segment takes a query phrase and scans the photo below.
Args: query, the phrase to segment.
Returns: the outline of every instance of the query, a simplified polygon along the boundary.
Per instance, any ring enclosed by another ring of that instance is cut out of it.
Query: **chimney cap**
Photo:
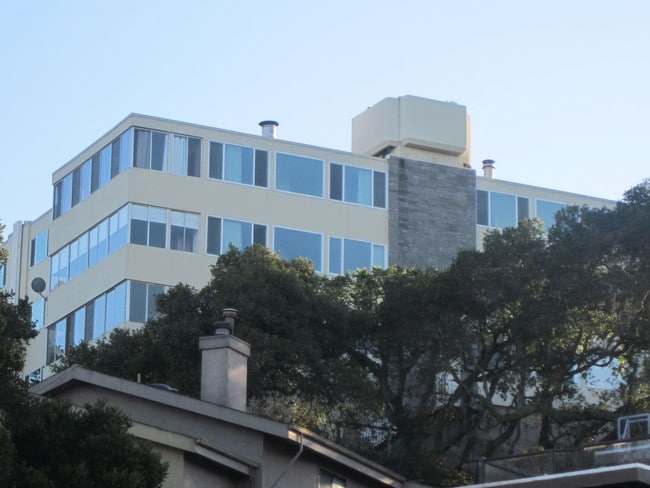
[[[234,308],[224,308],[222,311],[222,320],[216,322],[216,329],[215,334],[220,335],[234,335],[235,321],[238,315],[238,310]]]
[[[272,120],[264,120],[260,122],[259,121],[259,126],[263,127],[266,126],[272,126],[277,127],[279,126],[279,122]]]

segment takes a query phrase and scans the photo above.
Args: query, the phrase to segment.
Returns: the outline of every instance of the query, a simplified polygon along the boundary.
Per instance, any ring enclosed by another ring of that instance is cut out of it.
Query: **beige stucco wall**
[[[273,235],[275,226],[319,233],[323,237],[322,271],[327,271],[328,237],[343,237],[373,242],[388,247],[388,210],[339,202],[327,198],[330,163],[348,164],[386,172],[388,168],[386,160],[274,139],[132,114],[70,161],[54,172],[52,182],[56,182],[82,164],[130,127],[134,126],[197,137],[202,139],[201,177],[182,176],[137,168],[129,168],[52,222],[49,211],[35,224],[22,227],[21,255],[25,257],[20,266],[9,267],[21,273],[15,280],[23,294],[28,291],[28,284],[35,275],[46,279],[50,299],[46,305],[45,325],[48,326],[126,279],[166,285],[186,282],[199,289],[208,283],[210,266],[216,262],[217,256],[206,254],[208,216],[227,218],[267,225],[267,246],[274,249]],[[65,284],[49,292],[50,258],[29,271],[27,264],[30,237],[49,225],[48,253],[52,255],[128,203],[142,204],[198,214],[200,221],[196,254],[128,244]],[[209,179],[209,155],[210,141],[235,144],[269,151],[269,174],[268,189]],[[323,160],[323,198],[317,198],[275,190],[275,152],[282,152]],[[30,345],[25,374],[42,366],[45,362],[47,340],[44,330]]]

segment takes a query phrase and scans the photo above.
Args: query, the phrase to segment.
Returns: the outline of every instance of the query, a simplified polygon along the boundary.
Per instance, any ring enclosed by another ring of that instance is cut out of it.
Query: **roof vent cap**
[[[275,139],[277,134],[277,128],[280,124],[276,121],[272,120],[265,120],[258,123],[262,128],[262,136],[264,137],[271,138]]]

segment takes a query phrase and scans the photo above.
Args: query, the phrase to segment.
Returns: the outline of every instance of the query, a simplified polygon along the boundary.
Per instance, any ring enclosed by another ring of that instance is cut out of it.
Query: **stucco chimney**
[[[494,177],[495,165],[495,161],[490,159],[487,159],[482,161],[483,176],[486,178],[491,179]]]
[[[244,411],[246,411],[247,383],[247,364],[250,353],[250,345],[234,336],[234,323],[238,311],[234,309],[223,309],[223,321],[217,322],[215,335],[201,337],[198,344],[202,354],[201,375],[201,399],[213,403]]]
[[[277,128],[280,124],[276,121],[270,120],[260,121],[259,125],[262,127],[262,136],[270,138],[276,138],[277,132]]]

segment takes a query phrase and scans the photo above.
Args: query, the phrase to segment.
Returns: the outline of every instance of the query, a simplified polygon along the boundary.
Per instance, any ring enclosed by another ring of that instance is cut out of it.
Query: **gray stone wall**
[[[476,248],[475,216],[476,212],[476,178],[473,170],[394,157],[389,158],[389,264],[394,265],[445,268],[451,263],[459,250]]]

